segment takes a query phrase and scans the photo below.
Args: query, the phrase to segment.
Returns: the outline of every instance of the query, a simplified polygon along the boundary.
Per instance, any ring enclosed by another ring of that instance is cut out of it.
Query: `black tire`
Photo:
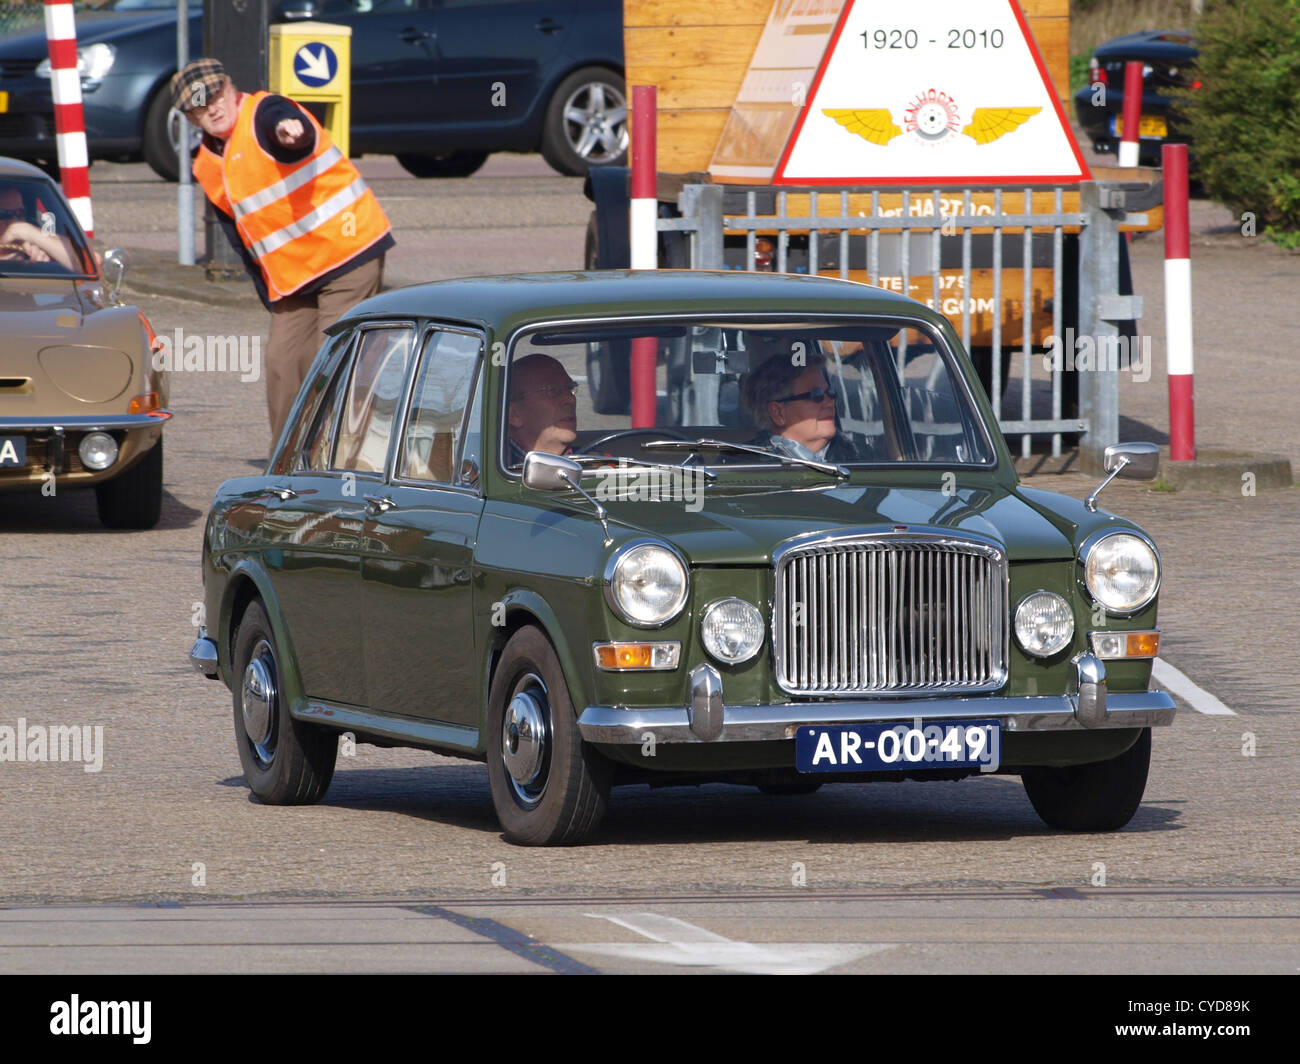
[[[623,165],[627,157],[628,138],[626,90],[622,76],[606,68],[586,67],[573,72],[560,83],[550,101],[545,117],[540,151],[547,163],[561,174],[577,176],[585,175],[589,165]]]
[[[467,151],[436,154],[401,153],[396,155],[397,162],[412,175],[418,178],[446,178],[470,176],[482,167],[486,161],[489,153]]]
[[[486,747],[489,781],[494,806],[506,839],[520,845],[565,845],[579,842],[599,825],[606,808],[612,773],[612,765],[582,740],[563,673],[551,644],[540,629],[527,625],[516,632],[505,646],[492,681],[487,710]],[[524,721],[538,726],[531,729],[506,728],[506,718],[513,706],[524,711]],[[530,731],[538,741],[529,744]]]
[[[164,465],[163,441],[160,437],[143,459],[126,472],[95,487],[98,516],[102,524],[112,529],[152,529],[160,519]]]
[[[599,269],[600,250],[599,245],[599,226],[597,213],[594,209],[589,216],[584,243],[584,269],[590,271]]]
[[[177,156],[168,133],[168,116],[171,108],[169,86],[165,84],[154,95],[147,108],[142,132],[142,153],[145,161],[161,179],[175,182],[178,178],[178,165]]]
[[[252,602],[244,612],[234,636],[233,662],[236,685],[233,694],[233,715],[237,747],[245,778],[255,796],[264,803],[274,805],[312,804],[319,801],[327,791],[333,776],[337,751],[337,735],[334,731],[292,719],[281,689],[281,673],[274,635],[261,602]]]
[[[814,793],[823,786],[824,781],[818,780],[801,780],[791,779],[790,781],[762,783],[756,785],[759,791],[765,795],[774,796],[800,796]]]
[[[1053,828],[1074,831],[1114,831],[1126,825],[1139,808],[1148,776],[1151,747],[1151,729],[1143,729],[1135,744],[1118,757],[1099,762],[1060,768],[1038,767],[1022,772],[1022,781],[1030,801],[1041,819]]]

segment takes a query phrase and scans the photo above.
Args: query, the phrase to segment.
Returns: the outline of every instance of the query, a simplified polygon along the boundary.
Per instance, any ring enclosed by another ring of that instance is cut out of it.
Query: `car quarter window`
[[[482,348],[482,339],[479,335],[436,328],[428,334],[411,399],[398,465],[398,476],[409,479],[445,483],[452,483],[456,450],[477,362]]]
[[[415,330],[409,326],[384,326],[364,330],[359,339],[352,373],[338,427],[332,468],[367,473],[380,473],[384,471],[389,442],[401,402],[407,370],[414,344]]]
[[[302,471],[324,471],[329,469],[339,410],[350,379],[355,334],[345,333],[335,337],[332,342],[335,349],[341,346],[347,349],[330,375],[321,375],[309,386],[314,394],[314,411],[310,426],[302,439],[296,469]]]

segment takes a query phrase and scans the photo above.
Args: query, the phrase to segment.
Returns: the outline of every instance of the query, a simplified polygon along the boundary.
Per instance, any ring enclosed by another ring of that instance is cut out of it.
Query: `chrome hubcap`
[[[601,82],[594,82],[579,87],[566,101],[564,110],[566,137],[576,154],[592,163],[608,162],[626,151],[628,142],[626,101],[618,90]]]
[[[502,757],[511,786],[518,801],[525,806],[536,805],[545,789],[549,765],[548,719],[549,709],[545,687],[539,677],[531,674],[521,679],[505,711],[502,734]]]
[[[256,644],[243,676],[241,696],[241,708],[244,730],[260,759],[268,764],[274,754],[273,739],[277,690],[273,651],[265,639]]]

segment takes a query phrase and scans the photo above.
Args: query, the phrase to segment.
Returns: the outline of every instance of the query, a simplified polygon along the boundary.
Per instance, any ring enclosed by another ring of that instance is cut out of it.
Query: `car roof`
[[[359,321],[411,317],[428,317],[488,325],[506,331],[537,322],[664,313],[782,314],[901,314],[935,320],[939,317],[914,299],[864,284],[825,277],[733,271],[660,270],[535,273],[447,280],[390,290],[364,301],[343,315],[329,331],[333,333]]]
[[[36,166],[17,159],[6,157],[0,157],[0,176],[7,177],[41,178],[47,181],[52,181],[49,175]]]

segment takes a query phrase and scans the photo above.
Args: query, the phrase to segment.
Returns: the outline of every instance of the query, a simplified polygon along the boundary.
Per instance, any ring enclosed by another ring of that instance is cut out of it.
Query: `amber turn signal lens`
[[[674,642],[619,643],[598,644],[594,646],[595,662],[600,669],[612,671],[663,670],[676,668],[680,655],[680,643]]]
[[[1159,637],[1159,632],[1155,631],[1127,633],[1126,656],[1131,657],[1154,657],[1158,655]]]
[[[141,414],[150,412],[159,408],[160,404],[159,394],[155,391],[134,396],[130,401],[128,409],[128,414]]]

